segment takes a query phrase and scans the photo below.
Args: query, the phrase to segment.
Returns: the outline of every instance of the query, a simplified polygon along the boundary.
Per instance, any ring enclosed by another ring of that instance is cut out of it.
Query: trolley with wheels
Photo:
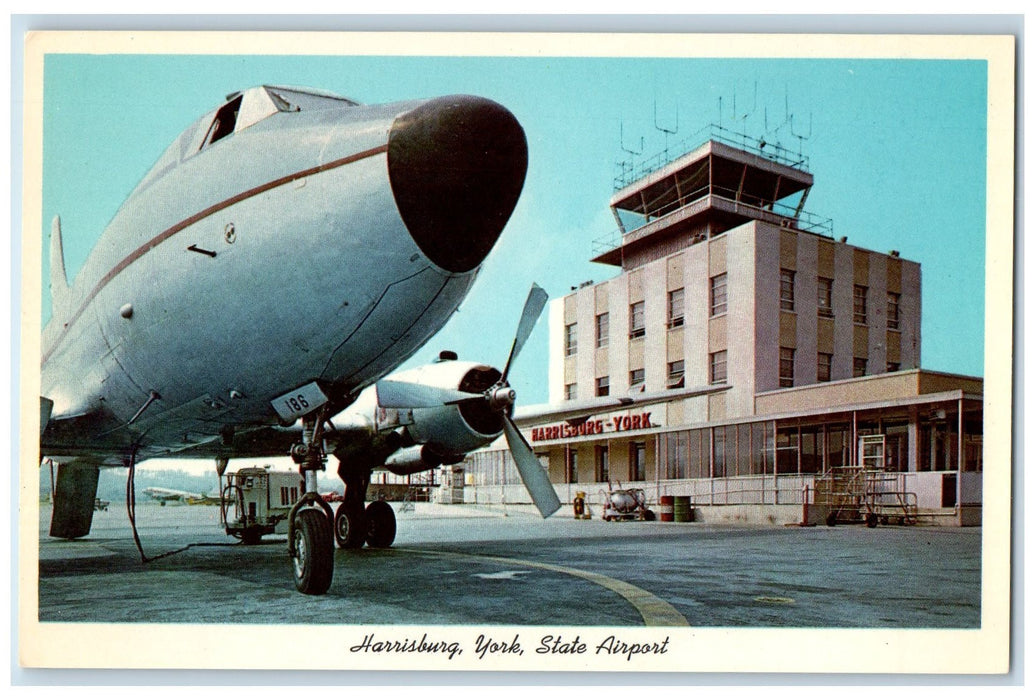
[[[612,489],[609,481],[609,491],[601,491],[603,499],[603,511],[602,516],[605,521],[634,520],[651,521],[656,519],[655,512],[647,508],[645,492],[640,488],[622,489],[620,483],[618,489]]]

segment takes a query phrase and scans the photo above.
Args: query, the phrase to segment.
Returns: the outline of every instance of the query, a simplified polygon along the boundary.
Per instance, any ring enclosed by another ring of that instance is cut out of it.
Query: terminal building
[[[804,157],[714,128],[709,139],[691,151],[646,171],[625,173],[609,203],[620,229],[598,243],[593,261],[615,267],[617,274],[603,283],[585,283],[549,305],[549,404],[519,415],[519,422],[565,503],[582,491],[590,504],[600,503],[609,483],[643,489],[652,504],[663,496],[689,496],[697,520],[779,523],[872,512],[883,521],[925,519],[946,524],[980,523],[982,452],[982,379],[921,369],[921,265],[894,252],[876,252],[833,237],[831,225],[803,208],[814,181]],[[465,464],[465,501],[528,502],[505,447],[495,447],[470,455]]]

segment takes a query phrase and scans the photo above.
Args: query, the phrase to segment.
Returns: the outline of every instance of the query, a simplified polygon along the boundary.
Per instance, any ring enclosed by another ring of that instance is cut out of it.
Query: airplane
[[[205,498],[205,495],[191,492],[161,487],[148,487],[142,490],[145,495],[159,502],[163,506],[170,501],[182,502],[195,501],[199,501]]]
[[[516,396],[506,377],[547,301],[545,291],[533,284],[504,368],[458,360],[455,353],[442,353],[438,362],[385,377],[416,353],[456,311],[513,212],[524,184],[528,155],[524,130],[508,109],[486,98],[459,95],[368,106],[323,90],[262,85],[234,93],[190,126],[170,145],[117,211],[70,286],[65,270],[59,217],[52,225],[50,261],[53,314],[42,334],[40,456],[59,464],[50,535],[71,540],[89,534],[100,467],[127,467],[130,486],[137,462],[152,458],[212,458],[221,478],[230,458],[291,456],[299,470],[304,491],[289,511],[287,546],[298,591],[321,595],[332,585],[334,547],[389,546],[395,536],[395,513],[381,500],[363,505],[372,469],[411,473],[462,460],[464,454],[505,435],[533,501],[545,518],[560,506],[551,482],[511,418]],[[328,454],[337,458],[346,496],[335,513],[317,491],[317,472],[325,470]],[[368,387],[376,387],[378,419],[334,421]]]

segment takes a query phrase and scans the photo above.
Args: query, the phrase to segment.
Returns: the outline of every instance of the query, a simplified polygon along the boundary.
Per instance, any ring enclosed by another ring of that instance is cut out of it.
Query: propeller
[[[501,384],[506,382],[512,362],[520,352],[532,331],[548,299],[548,294],[534,282],[526,300],[511,349],[500,380]]]
[[[547,473],[522,435],[510,415],[516,395],[506,382],[511,367],[530,335],[548,299],[548,294],[538,284],[533,284],[525,303],[509,355],[500,379],[482,394],[478,394],[399,381],[383,380],[377,384],[378,404],[386,408],[427,408],[478,400],[487,402],[490,409],[502,414],[503,428],[509,449],[515,461],[519,474],[535,505],[545,519],[560,508],[560,502]]]
[[[560,509],[561,504],[547,473],[511,418],[504,414],[504,431],[509,448],[514,459],[520,476],[533,501],[544,519]]]

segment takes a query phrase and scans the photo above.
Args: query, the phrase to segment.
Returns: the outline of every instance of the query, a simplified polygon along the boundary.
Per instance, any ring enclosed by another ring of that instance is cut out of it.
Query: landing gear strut
[[[299,466],[299,471],[303,478],[306,491],[289,513],[288,552],[292,560],[296,588],[304,594],[321,595],[329,589],[333,577],[334,555],[334,542],[331,523],[335,519],[331,508],[317,492],[317,472],[325,470],[326,456],[323,446],[322,433],[325,415],[322,410],[304,417],[302,441],[291,448],[291,456]]]

